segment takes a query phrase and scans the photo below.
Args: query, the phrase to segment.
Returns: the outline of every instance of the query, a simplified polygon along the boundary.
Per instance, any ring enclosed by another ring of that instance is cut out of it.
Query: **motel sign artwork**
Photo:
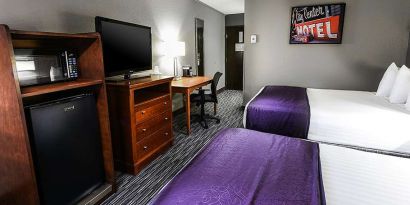
[[[330,4],[326,5],[306,6],[292,8],[290,42],[292,44],[340,44],[342,40],[343,25],[345,9],[345,4]]]

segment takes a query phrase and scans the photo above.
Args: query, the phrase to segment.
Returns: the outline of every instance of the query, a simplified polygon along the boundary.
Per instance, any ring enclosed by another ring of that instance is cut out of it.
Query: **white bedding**
[[[316,141],[341,144],[382,150],[396,152],[410,153],[410,111],[406,110],[404,105],[398,104],[390,104],[386,98],[376,96],[375,93],[359,91],[332,90],[307,88],[307,92],[309,100],[311,112],[310,126],[308,135],[308,139]],[[246,118],[247,108],[249,104],[263,89],[263,87],[248,103],[245,108],[243,123],[246,129]]]
[[[307,139],[317,141],[342,144],[392,151],[410,153],[410,112],[405,109],[403,105],[390,104],[387,99],[375,96],[375,94],[370,92],[314,89],[307,89],[311,112],[310,130]],[[320,143],[321,168],[326,200],[328,205],[410,205],[410,159],[356,150],[339,146],[329,145]],[[243,121],[246,128],[246,114]],[[247,110],[248,103],[245,109],[245,115]]]
[[[342,144],[399,152],[410,153],[410,112],[405,109],[403,105],[391,104],[387,99],[377,96],[370,92],[354,91],[332,90],[314,89],[307,90],[311,111],[311,118],[308,139],[318,141]]]
[[[326,200],[328,205],[406,205],[410,204],[410,159],[372,153],[335,146],[330,145],[320,144],[320,152],[322,172],[322,176],[324,187]]]

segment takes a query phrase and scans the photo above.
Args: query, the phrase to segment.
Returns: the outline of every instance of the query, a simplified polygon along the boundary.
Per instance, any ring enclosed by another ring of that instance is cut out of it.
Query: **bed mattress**
[[[320,153],[322,176],[326,199],[327,204],[332,205],[406,205],[410,204],[410,159],[367,152],[331,145],[319,144]]]
[[[405,109],[402,105],[393,104],[389,103],[387,99],[376,96],[371,92],[335,90],[314,89],[307,90],[311,113],[310,126],[308,134],[308,139],[323,142],[327,142],[346,145],[350,145],[383,150],[397,152],[410,153],[410,112]]]

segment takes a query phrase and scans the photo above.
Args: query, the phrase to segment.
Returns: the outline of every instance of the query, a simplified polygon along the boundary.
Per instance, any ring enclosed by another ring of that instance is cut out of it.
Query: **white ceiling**
[[[231,14],[244,13],[245,7],[245,0],[198,0],[217,10],[225,14]]]

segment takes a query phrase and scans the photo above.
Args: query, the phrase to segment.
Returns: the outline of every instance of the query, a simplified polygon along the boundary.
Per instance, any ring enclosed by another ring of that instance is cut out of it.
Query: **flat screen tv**
[[[123,75],[125,79],[130,78],[131,74],[149,70],[152,69],[152,54],[151,33],[151,29],[150,27],[124,22],[97,16],[95,19],[96,31],[100,33],[102,42],[104,61],[105,73],[106,77],[110,77],[114,76]]]

